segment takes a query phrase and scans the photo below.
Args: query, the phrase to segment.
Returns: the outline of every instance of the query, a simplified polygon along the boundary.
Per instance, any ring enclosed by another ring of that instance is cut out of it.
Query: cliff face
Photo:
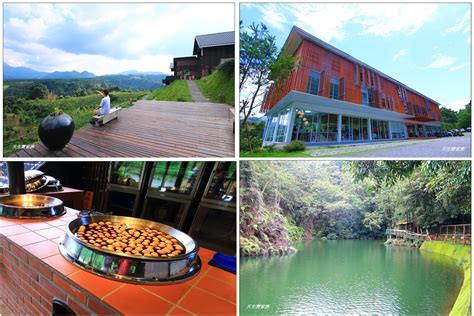
[[[274,255],[291,253],[296,250],[291,246],[292,242],[285,225],[286,218],[281,213],[281,208],[277,205],[266,205],[260,192],[256,188],[242,186],[240,193],[240,242],[241,254],[245,256]]]

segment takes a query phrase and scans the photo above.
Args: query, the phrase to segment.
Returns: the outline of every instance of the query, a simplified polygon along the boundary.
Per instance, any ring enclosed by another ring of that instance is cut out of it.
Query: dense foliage
[[[260,121],[256,123],[251,122],[247,122],[243,127],[246,131],[245,133],[241,132],[240,135],[240,150],[243,152],[252,152],[257,149],[261,147],[262,143],[262,137],[265,126],[265,121]]]
[[[306,161],[246,161],[241,163],[241,204],[240,216],[241,249],[243,255],[266,255],[289,252],[294,241],[301,239],[323,238],[332,239],[369,239],[384,238],[385,228],[392,227],[402,221],[411,221],[421,229],[433,229],[440,224],[470,222],[470,197],[471,167],[469,161],[356,161],[352,162]]]
[[[441,107],[443,108],[440,109],[443,123],[443,130],[459,129],[464,128],[471,127],[471,101],[465,106],[465,108],[458,111],[454,111],[450,109]]]

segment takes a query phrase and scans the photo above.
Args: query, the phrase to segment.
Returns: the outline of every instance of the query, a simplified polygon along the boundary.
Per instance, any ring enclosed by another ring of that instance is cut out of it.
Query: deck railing
[[[465,245],[471,244],[471,224],[460,224],[458,225],[444,225],[440,226],[439,233],[429,233],[423,234],[411,232],[411,231],[395,229],[386,229],[386,235],[390,238],[399,238],[424,241],[427,240],[442,241],[456,243],[461,243]]]
[[[422,241],[429,239],[429,235],[416,233],[405,230],[391,229],[387,229],[385,234],[391,237],[408,239],[417,240],[424,240]]]

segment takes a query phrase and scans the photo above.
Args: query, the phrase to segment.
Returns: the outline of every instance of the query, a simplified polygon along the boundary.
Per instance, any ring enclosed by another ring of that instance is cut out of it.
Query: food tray
[[[195,277],[199,273],[201,266],[201,261],[197,253],[199,248],[195,241],[188,235],[172,227],[152,221],[130,217],[107,215],[89,215],[80,217],[67,224],[66,234],[60,242],[59,247],[61,254],[69,261],[83,269],[106,278],[130,283],[162,285],[180,283]],[[174,237],[184,246],[185,250],[183,254],[173,257],[150,257],[129,255],[112,251],[94,246],[79,239],[75,234],[81,225],[87,225],[91,223],[108,222],[124,224],[132,228],[139,229],[147,228],[159,230]]]

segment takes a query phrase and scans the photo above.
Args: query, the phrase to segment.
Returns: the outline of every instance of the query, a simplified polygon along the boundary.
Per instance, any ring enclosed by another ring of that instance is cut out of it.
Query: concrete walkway
[[[363,157],[386,158],[404,157],[407,158],[439,158],[462,157],[471,157],[471,133],[467,133],[462,137],[457,136],[431,139],[415,139],[381,142],[338,145],[308,147],[309,154],[314,157]]]
[[[210,102],[208,99],[203,96],[196,84],[194,80],[186,80],[188,86],[192,97],[193,102]]]

